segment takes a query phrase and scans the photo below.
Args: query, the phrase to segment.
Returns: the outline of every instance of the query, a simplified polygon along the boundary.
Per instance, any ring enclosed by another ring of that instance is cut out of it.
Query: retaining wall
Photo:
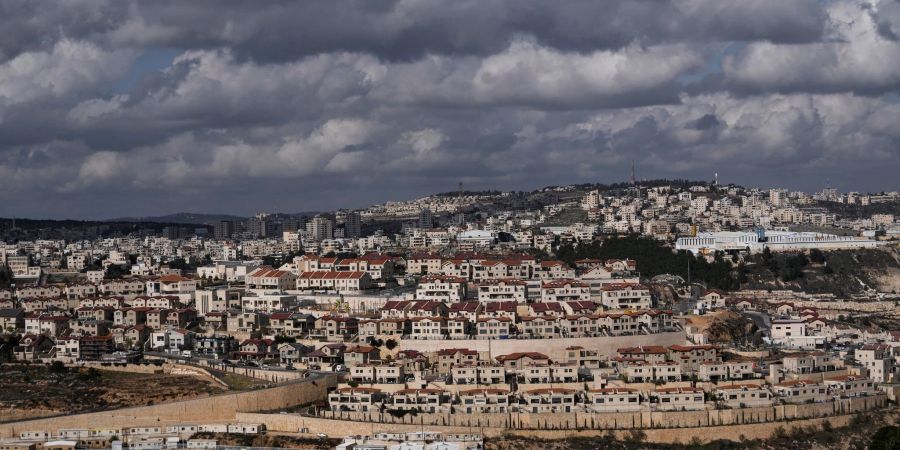
[[[772,437],[778,428],[820,426],[826,420],[836,427],[846,426],[852,418],[852,413],[885,406],[884,396],[872,396],[861,399],[844,399],[834,404],[784,405],[767,408],[751,408],[736,410],[721,410],[666,412],[534,414],[522,413],[500,414],[421,414],[386,422],[349,420],[347,413],[337,418],[277,414],[237,413],[236,420],[241,422],[266,424],[268,430],[295,433],[304,428],[311,434],[323,433],[333,437],[374,434],[382,431],[405,432],[426,430],[450,433],[481,433],[487,437],[512,435],[551,439],[579,436],[599,436],[612,432],[623,438],[630,429],[644,429],[649,442],[668,443],[679,441],[685,443],[695,436],[703,442],[719,439],[738,440],[741,435],[749,439]]]
[[[0,424],[0,437],[16,437],[21,431],[32,430],[54,431],[64,428],[113,428],[160,424],[211,422],[233,422],[238,411],[258,412],[280,409],[326,399],[328,389],[337,385],[337,376],[327,375],[320,378],[287,384],[272,388],[226,394],[149,406],[119,409],[106,411]]]
[[[425,413],[396,417],[388,413],[376,412],[322,412],[322,418],[358,422],[374,422],[382,424],[397,424],[460,427],[478,427],[508,429],[613,429],[699,427],[750,424],[825,417],[848,414],[882,407],[887,403],[885,394],[865,397],[841,399],[837,401],[821,403],[733,409],[688,411],[659,411],[613,412],[606,413],[590,412],[555,413],[551,414],[513,413],[470,414],[452,413],[431,414]]]
[[[563,360],[567,358],[566,348],[572,346],[580,346],[588,350],[598,351],[602,355],[608,355],[615,354],[618,348],[645,345],[656,345],[665,346],[686,344],[687,340],[684,331],[642,335],[581,338],[527,339],[493,339],[435,340],[414,340],[406,339],[400,340],[397,350],[416,350],[420,352],[427,353],[449,348],[463,348],[486,352],[493,358],[499,355],[521,352],[537,351],[545,354],[555,360]]]

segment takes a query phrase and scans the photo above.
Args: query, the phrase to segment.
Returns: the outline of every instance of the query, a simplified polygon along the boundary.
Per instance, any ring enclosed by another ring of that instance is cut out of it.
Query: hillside
[[[162,230],[167,227],[185,227],[193,229],[202,225],[181,222],[151,221],[99,221],[4,218],[0,218],[0,241],[13,242],[24,240],[47,239],[64,239],[70,241],[85,239],[94,239],[104,237],[117,237],[139,232],[146,231],[158,234]],[[210,230],[210,226],[202,226]]]
[[[134,222],[159,223],[203,224],[204,225],[212,224],[222,220],[245,220],[245,218],[237,216],[224,214],[209,214],[199,213],[181,212],[172,214],[160,216],[138,217],[130,217],[111,219],[107,221],[114,222]]]
[[[873,290],[880,292],[900,292],[900,255],[895,247],[879,249],[846,251],[812,252],[808,257],[795,253],[789,253],[772,255],[768,258],[764,255],[756,255],[747,262],[747,282],[744,287],[752,289],[784,289],[802,291],[813,293],[830,293],[840,296],[859,294]]]

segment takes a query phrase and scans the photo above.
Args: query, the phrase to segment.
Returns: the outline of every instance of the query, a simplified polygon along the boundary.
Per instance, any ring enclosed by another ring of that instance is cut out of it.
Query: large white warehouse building
[[[875,248],[877,244],[875,240],[829,234],[806,232],[770,231],[763,233],[752,231],[744,232],[703,232],[694,237],[683,237],[678,239],[676,243],[676,250],[686,250],[696,254],[718,251],[748,251],[752,253],[762,252],[767,247],[772,251],[797,251],[815,249],[825,250]]]

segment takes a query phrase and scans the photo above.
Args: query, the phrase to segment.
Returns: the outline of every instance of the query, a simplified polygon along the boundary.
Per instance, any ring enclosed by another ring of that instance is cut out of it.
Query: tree
[[[810,260],[814,263],[821,264],[825,263],[827,259],[825,255],[821,250],[817,249],[811,249],[810,252]]]
[[[0,267],[0,287],[7,288],[10,286],[13,280],[13,275],[11,271],[8,266],[4,265]]]
[[[561,244],[556,251],[557,258],[572,266],[577,259],[633,259],[642,276],[651,277],[664,274],[677,275],[687,280],[689,269],[691,281],[701,281],[709,287],[730,291],[740,288],[740,275],[735,267],[719,253],[711,264],[704,258],[697,258],[692,253],[684,251],[675,252],[661,242],[653,238],[636,235],[629,235],[622,237],[613,237],[580,244],[576,247],[569,244]]]
[[[296,339],[293,337],[282,335],[277,335],[274,337],[274,341],[276,345],[284,343],[295,343]]]
[[[183,258],[179,257],[172,260],[168,263],[170,269],[176,269],[182,271],[182,273],[186,272],[188,267],[187,263]]]
[[[385,346],[388,350],[392,350],[397,347],[398,343],[393,339],[389,339],[385,342]]]
[[[771,259],[772,259],[772,253],[768,246],[767,246],[763,248],[762,257],[765,262]]]
[[[626,441],[632,443],[639,444],[645,441],[647,437],[646,432],[638,429],[639,430],[631,430],[626,437]]]
[[[68,369],[63,362],[59,361],[53,361],[50,365],[48,370],[52,374],[57,375],[61,375],[67,373]]]
[[[773,435],[774,437],[779,439],[783,439],[787,437],[787,430],[783,427],[785,426],[779,426],[774,430]]]
[[[886,426],[879,429],[873,436],[868,448],[871,450],[892,450],[900,448],[900,427],[896,426]]]
[[[95,368],[91,367],[86,370],[79,372],[78,376],[80,380],[87,381],[96,380],[101,378],[101,373]]]
[[[105,277],[109,279],[120,279],[129,272],[125,267],[117,265],[109,265],[106,270]]]

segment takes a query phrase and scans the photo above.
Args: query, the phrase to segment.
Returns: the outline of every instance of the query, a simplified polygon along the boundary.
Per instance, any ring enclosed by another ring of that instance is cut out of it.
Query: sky
[[[900,189],[900,0],[629,0],[326,0],[249,2],[224,0],[71,0],[62,2],[0,1],[0,216],[91,219],[169,214],[180,211],[243,214],[356,208],[391,200],[403,200],[458,188],[530,190],[548,185],[627,181],[633,160],[640,178],[712,179],[717,172],[721,183],[818,191],[828,185],[847,191],[875,192]]]

